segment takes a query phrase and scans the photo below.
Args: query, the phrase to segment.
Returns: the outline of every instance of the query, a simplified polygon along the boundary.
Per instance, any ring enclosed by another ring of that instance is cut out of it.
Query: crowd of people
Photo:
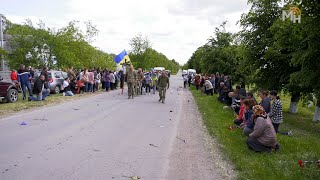
[[[129,89],[128,98],[132,98],[135,96],[144,94],[149,95],[152,93],[155,94],[157,89],[162,93],[161,100],[164,104],[165,98],[165,94],[164,90],[161,91],[162,83],[162,72],[157,72],[152,69],[149,71],[144,71],[140,68],[135,71],[132,65],[127,65],[117,71],[114,71],[106,69],[102,70],[101,68],[91,69],[76,70],[72,67],[66,70],[64,80],[60,87],[63,92],[63,96],[73,96],[77,94],[81,94],[94,93],[103,90],[109,92],[119,88],[123,89],[126,81]],[[46,99],[46,97],[50,95],[50,77],[48,68],[46,67],[40,70],[34,70],[30,65],[27,69],[25,65],[21,65],[18,71],[12,69],[11,74],[11,78],[12,82],[19,84],[23,93],[23,100],[36,101],[42,101]],[[164,71],[165,76],[169,78],[170,74]],[[28,90],[29,96],[27,99],[27,91]],[[61,69],[57,70],[61,72]]]
[[[280,146],[277,140],[277,133],[290,136],[293,135],[291,131],[287,132],[280,132],[279,129],[280,124],[283,123],[283,110],[282,103],[277,91],[274,90],[270,91],[262,90],[258,93],[261,100],[260,104],[256,101],[252,92],[247,92],[244,83],[236,85],[234,90],[230,75],[229,77],[222,74],[217,73],[212,75],[189,74],[183,76],[184,84],[184,88],[189,83],[189,87],[193,84],[196,88],[198,90],[208,95],[212,95],[216,93],[218,97],[218,100],[226,105],[225,107],[229,107],[233,110],[237,117],[230,128],[231,130],[235,127],[242,129],[243,134],[248,137],[247,142],[247,146],[251,149],[257,152],[270,152],[279,150]]]

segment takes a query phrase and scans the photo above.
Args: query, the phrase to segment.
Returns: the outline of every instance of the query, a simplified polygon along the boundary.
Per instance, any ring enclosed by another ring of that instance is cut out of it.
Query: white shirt
[[[206,91],[207,90],[213,89],[212,83],[208,80],[206,80],[204,86],[206,87]]]
[[[69,86],[69,83],[65,80],[63,83],[63,88],[65,88]]]

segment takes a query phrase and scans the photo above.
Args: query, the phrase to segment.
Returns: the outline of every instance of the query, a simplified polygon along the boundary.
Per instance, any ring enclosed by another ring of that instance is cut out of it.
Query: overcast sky
[[[248,11],[250,7],[247,4],[247,0],[0,0],[0,13],[4,15],[11,21],[15,23],[23,23],[27,17],[37,23],[40,18],[48,27],[54,27],[57,29],[67,25],[68,21],[75,20],[84,21],[91,20],[94,25],[96,25],[100,32],[93,45],[109,53],[119,54],[123,49],[130,50],[129,39],[140,33],[149,37],[153,48],[164,54],[170,59],[176,59],[180,64],[184,64],[190,57],[197,48],[205,43],[208,37],[213,35],[214,29],[220,25],[223,21],[228,21],[227,27],[227,31],[236,32],[241,28],[235,24],[240,18],[241,14]]]

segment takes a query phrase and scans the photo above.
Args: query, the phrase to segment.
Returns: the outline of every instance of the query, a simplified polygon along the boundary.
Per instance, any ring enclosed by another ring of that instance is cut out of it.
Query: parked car
[[[48,71],[48,76],[50,87],[50,92],[54,94],[56,94],[60,93],[62,89],[62,85],[64,81],[64,79],[68,77],[66,72],[60,71]],[[38,73],[35,73],[33,83],[40,76],[41,72],[36,72]]]
[[[6,100],[8,102],[14,103],[15,102],[18,100],[18,93],[21,92],[21,88],[20,88],[19,84],[17,84],[10,82],[4,82],[2,77],[0,75],[0,99],[1,101]]]

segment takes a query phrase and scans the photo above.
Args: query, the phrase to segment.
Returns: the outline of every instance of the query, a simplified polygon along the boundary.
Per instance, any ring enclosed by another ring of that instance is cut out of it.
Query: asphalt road
[[[62,104],[26,112],[22,112],[5,118],[0,119],[0,180],[44,180],[77,179],[82,180],[101,179],[129,179],[134,176],[138,176],[142,179],[231,179],[229,168],[225,163],[221,169],[221,163],[217,164],[213,159],[220,159],[219,153],[211,153],[214,146],[209,139],[202,125],[201,120],[193,99],[189,91],[182,88],[182,76],[178,75],[170,78],[171,85],[167,93],[166,104],[158,103],[158,95],[144,95],[128,100],[126,90],[124,96],[120,95],[120,90],[96,95]],[[28,125],[19,125],[24,121]]]

